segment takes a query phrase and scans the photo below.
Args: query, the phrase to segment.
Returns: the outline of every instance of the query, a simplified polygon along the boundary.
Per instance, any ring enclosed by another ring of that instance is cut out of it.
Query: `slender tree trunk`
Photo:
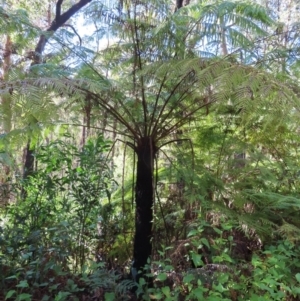
[[[31,176],[33,175],[34,171],[34,149],[30,146],[31,142],[31,139],[29,138],[26,145],[24,162],[23,179],[26,180]],[[27,195],[27,190],[22,185],[21,195],[21,199],[24,200],[26,199]]]
[[[82,136],[81,143],[82,147],[84,146],[90,134],[91,120],[91,114],[92,106],[91,101],[87,98],[85,101],[85,105],[83,111],[83,119]]]
[[[115,118],[113,122],[112,135],[112,141],[116,141],[117,135],[117,125],[118,125],[116,120]],[[112,148],[111,165],[111,169],[114,170],[114,161],[116,148],[114,147]],[[106,117],[105,117],[107,120],[107,111],[105,114]],[[104,135],[104,131],[103,134],[104,138],[105,137]],[[115,107],[116,109],[116,104]]]
[[[227,43],[226,38],[226,26],[225,28],[226,24],[224,22],[224,18],[222,17],[220,17],[221,34],[221,41],[222,53],[224,56],[228,55]]]
[[[86,142],[86,117],[87,116],[83,115],[83,122],[82,131],[81,144],[82,148],[85,144]]]
[[[30,138],[27,143],[27,145],[26,149],[27,149],[25,158],[24,171],[24,178],[26,179],[30,176],[32,176],[34,169],[34,158],[33,151],[30,146],[31,142]]]
[[[8,91],[10,92],[3,96],[2,97],[2,105],[4,114],[3,115],[3,129],[5,133],[9,133],[11,131],[12,121],[12,116],[11,101],[12,103],[11,97],[12,91]],[[4,56],[3,65],[3,80],[6,81],[10,78],[8,74],[11,67],[12,44],[12,43],[11,39],[9,35],[7,35],[5,45],[4,53],[3,58]]]
[[[142,137],[139,142],[136,149],[137,159],[137,172],[136,176],[135,199],[136,204],[135,221],[135,231],[133,251],[134,259],[133,263],[133,276],[136,281],[144,274],[143,269],[147,263],[148,259],[151,257],[152,249],[152,239],[153,233],[152,228],[153,216],[154,194],[154,183],[153,179],[154,175],[154,158],[156,151],[155,145],[151,137]],[[142,271],[142,273],[135,275],[138,271]]]
[[[11,95],[13,91],[11,90],[7,93],[1,97],[1,101],[3,113],[3,119],[2,128],[5,134],[10,133],[12,126],[12,99]],[[13,52],[13,46],[10,35],[7,35],[5,45],[3,59],[3,76],[0,80],[8,81],[9,77],[9,71],[11,67],[11,56]],[[10,166],[3,164],[3,172],[1,176],[0,183],[2,192],[3,192],[0,196],[5,204],[9,202],[10,197],[9,188],[10,170]]]

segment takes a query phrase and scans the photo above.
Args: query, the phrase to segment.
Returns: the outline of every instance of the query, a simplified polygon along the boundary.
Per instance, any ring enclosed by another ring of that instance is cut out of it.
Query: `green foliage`
[[[3,292],[7,291],[7,299],[16,293],[18,300],[27,300],[31,296],[21,292],[34,292],[35,287],[46,288],[52,295],[60,289],[54,300],[65,300],[66,296],[83,290],[78,287],[79,279],[68,279],[68,274],[72,271],[74,275],[84,270],[88,272],[85,266],[88,262],[95,260],[100,236],[97,229],[99,225],[99,219],[103,213],[103,201],[110,198],[113,187],[112,176],[106,158],[110,145],[102,136],[88,140],[81,150],[71,144],[74,140],[70,135],[47,145],[42,145],[37,151],[35,155],[39,163],[39,168],[32,177],[18,185],[27,192],[26,199],[21,198],[15,203],[3,208],[0,241],[0,256],[3,272],[0,279]],[[62,281],[66,292],[62,291]],[[91,272],[96,268],[91,266]]]
[[[80,298],[86,286],[104,300],[125,300],[131,297],[128,291],[134,288],[142,300],[295,300],[299,299],[299,213],[299,116],[297,42],[290,51],[284,41],[282,24],[275,30],[275,23],[268,12],[257,4],[237,1],[195,1],[174,13],[169,1],[122,2],[118,8],[93,1],[86,11],[90,24],[96,24],[97,51],[92,51],[93,45],[70,45],[78,36],[67,27],[56,33],[43,58],[43,63],[30,67],[29,49],[34,49],[34,43],[42,32],[30,23],[33,18],[30,7],[36,8],[36,3],[22,1],[18,10],[0,8],[0,35],[10,35],[14,45],[13,63],[0,87],[0,96],[10,100],[12,130],[1,136],[1,163],[15,170],[21,160],[13,151],[20,148],[28,138],[38,147],[35,153],[37,167],[33,176],[25,181],[17,179],[14,187],[17,200],[1,210],[0,231],[0,290],[6,300],[64,300]],[[119,276],[106,270],[129,261],[134,224],[132,198],[133,177],[130,173],[114,195],[115,183],[105,155],[111,145],[100,136],[89,140],[81,149],[70,135],[56,141],[55,123],[82,124],[82,111],[86,131],[99,133],[108,130],[122,135],[126,146],[137,147],[139,137],[151,136],[158,151],[157,166],[162,166],[153,177],[155,187],[153,257],[161,270],[148,276],[154,280],[154,287],[148,287],[145,279],[136,284],[129,280],[120,282]],[[104,49],[98,49],[98,42],[105,32],[119,42],[110,41]],[[44,128],[52,134],[49,144],[39,146]],[[1,106],[1,119],[4,123],[9,111]],[[162,244],[173,248],[160,251]],[[95,265],[96,257],[103,262]],[[20,198],[25,189],[26,199]]]
[[[145,287],[145,282],[141,281],[138,287],[138,291],[141,295],[143,300],[248,300],[298,300],[299,294],[299,274],[295,274],[299,269],[299,262],[295,259],[299,254],[300,250],[298,246],[286,241],[279,241],[276,246],[265,246],[263,250],[257,250],[254,254],[251,261],[238,261],[233,253],[231,253],[230,248],[234,248],[238,241],[232,241],[230,233],[234,235],[234,227],[226,222],[221,223],[221,228],[205,223],[200,222],[197,229],[191,230],[189,235],[191,238],[190,243],[198,247],[190,253],[190,258],[192,259],[198,256],[203,245],[208,246],[208,249],[211,253],[213,264],[209,264],[199,268],[176,272],[167,260],[154,262],[156,266],[159,266],[159,270],[154,273],[154,288],[149,288]],[[207,233],[216,233],[209,237],[213,244],[207,242]],[[162,254],[169,252],[167,248]]]

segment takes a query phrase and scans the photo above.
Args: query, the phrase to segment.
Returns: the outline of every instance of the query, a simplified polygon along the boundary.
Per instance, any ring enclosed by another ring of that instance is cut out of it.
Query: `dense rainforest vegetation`
[[[300,300],[300,86],[300,0],[274,1],[146,0],[50,0],[42,2],[30,0],[2,0],[0,7],[0,167],[0,300],[34,301],[91,300],[189,300],[232,301]]]

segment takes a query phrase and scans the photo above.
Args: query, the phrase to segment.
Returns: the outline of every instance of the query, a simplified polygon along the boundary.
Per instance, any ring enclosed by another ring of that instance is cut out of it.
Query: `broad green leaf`
[[[27,280],[21,280],[19,284],[15,286],[17,287],[24,288],[29,287]]]
[[[184,284],[188,284],[195,279],[195,276],[191,274],[188,274],[184,276],[183,281]]]
[[[156,279],[160,281],[165,281],[167,278],[167,274],[165,273],[161,273],[157,275]]]
[[[5,297],[5,300],[10,298],[17,292],[15,290],[11,290],[9,291],[8,291]]]
[[[195,267],[198,267],[204,265],[204,264],[201,258],[203,257],[201,255],[194,252],[192,254],[192,260],[194,264]]]
[[[60,291],[55,297],[55,301],[63,301],[67,300],[67,297],[72,294],[70,292],[66,292]]]
[[[194,297],[195,296],[197,299],[198,300],[204,300],[203,297],[203,291],[204,293],[207,289],[201,287],[197,287],[199,288],[193,289],[192,293]]]
[[[113,292],[106,292],[104,297],[105,299],[105,301],[112,301],[116,300],[115,295],[115,293]]]
[[[161,290],[166,297],[169,297],[170,295],[170,288],[167,286],[165,286],[161,288]]]
[[[23,293],[19,295],[18,294],[16,301],[23,301],[21,300],[27,301],[31,301],[31,295],[27,293]]]
[[[210,245],[207,239],[203,237],[203,238],[200,239],[203,244],[209,248],[210,248]]]
[[[199,232],[199,231],[195,229],[191,230],[188,234],[188,237],[194,236],[200,233]]]

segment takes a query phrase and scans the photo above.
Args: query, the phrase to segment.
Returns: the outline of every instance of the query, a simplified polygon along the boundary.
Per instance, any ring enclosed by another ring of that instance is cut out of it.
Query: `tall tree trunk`
[[[50,25],[46,31],[53,33],[57,31],[61,27],[75,14],[82,8],[93,0],[81,0],[74,4],[65,12],[61,14],[61,6],[64,0],[57,0],[56,7],[56,11],[55,18]],[[26,151],[24,166],[24,170],[23,179],[27,179],[28,176],[33,174],[34,170],[34,152],[35,148],[31,144],[29,139],[25,152]],[[31,66],[42,63],[42,55],[49,38],[44,35],[41,35],[37,44],[35,50]],[[47,18],[49,23],[51,16],[51,11],[49,7]],[[27,194],[25,192],[24,196]]]
[[[91,116],[92,104],[90,100],[87,95],[87,97],[85,101],[85,105],[83,109],[83,118],[82,137],[81,142],[82,148],[85,144],[87,139],[90,135],[91,120]]]
[[[12,89],[7,93],[1,97],[1,101],[3,114],[3,119],[2,128],[5,134],[10,133],[12,126],[12,99],[11,94],[13,93]],[[9,71],[11,67],[11,56],[13,52],[13,46],[11,38],[9,35],[7,35],[5,45],[3,59],[3,75],[0,79],[1,80],[5,81],[9,80]],[[0,182],[2,193],[1,197],[4,204],[8,203],[10,198],[9,188],[10,170],[10,166],[3,163],[3,172],[1,175]],[[6,148],[5,151],[9,151]]]
[[[226,25],[224,21],[224,17],[222,17],[224,16],[220,17],[221,34],[221,40],[222,54],[225,56],[229,55],[228,54],[227,44],[226,35]]]
[[[12,121],[11,98],[12,90],[11,90],[6,94],[2,96],[3,118],[3,129],[5,133],[9,133],[11,130]],[[8,74],[11,67],[12,44],[12,43],[11,39],[9,35],[7,35],[6,38],[4,53],[3,58],[4,56],[3,65],[3,80],[6,81],[9,79],[9,74]]]
[[[151,137],[141,137],[136,148],[137,160],[137,172],[136,176],[135,199],[136,206],[135,219],[135,231],[133,251],[133,276],[136,281],[144,274],[143,269],[147,263],[148,258],[150,258],[152,251],[152,239],[153,233],[152,228],[153,216],[154,194],[154,159],[156,151],[156,146]],[[141,271],[138,275],[134,275]]]
[[[24,151],[24,158],[23,179],[26,180],[31,176],[34,174],[34,149],[30,146],[31,142],[31,140],[29,137],[27,143],[25,150]],[[26,199],[27,195],[27,191],[25,187],[23,186],[22,185],[21,195],[21,199],[24,200]]]
[[[28,139],[27,145],[26,147],[25,158],[24,169],[24,173],[23,175],[24,179],[27,179],[28,177],[33,175],[34,169],[34,151],[30,145],[31,143],[31,139]]]

